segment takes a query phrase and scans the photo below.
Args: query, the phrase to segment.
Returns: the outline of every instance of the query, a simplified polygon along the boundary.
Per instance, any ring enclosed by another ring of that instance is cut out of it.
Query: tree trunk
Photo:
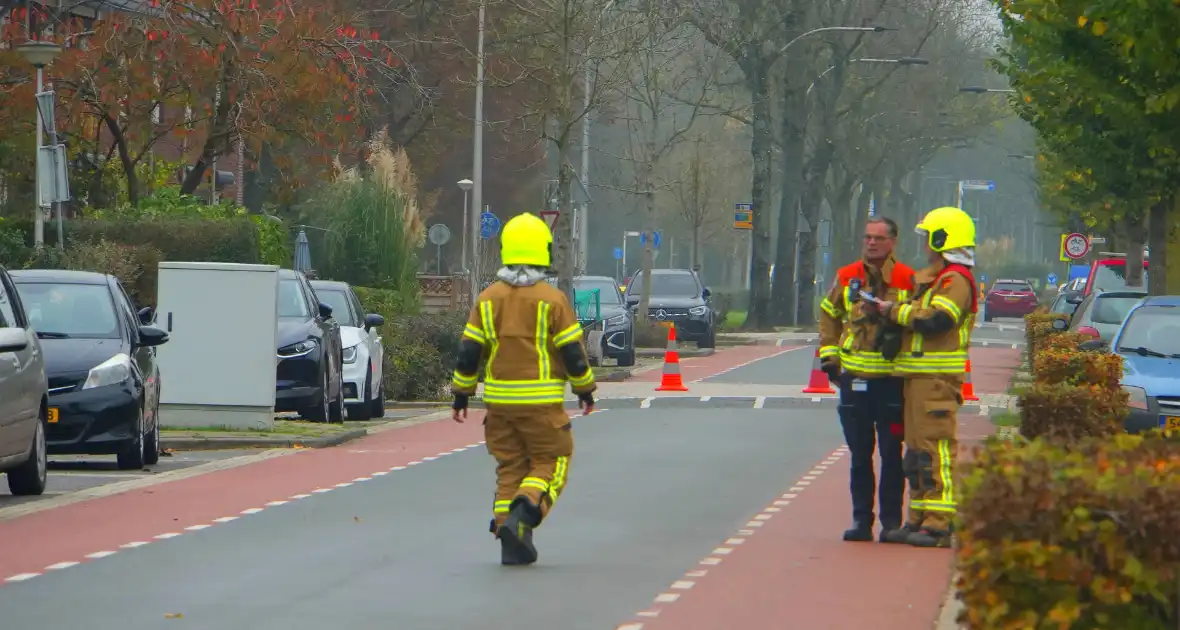
[[[798,227],[798,208],[803,185],[805,134],[807,115],[806,101],[801,92],[788,86],[784,91],[782,119],[780,130],[782,157],[780,179],[781,192],[778,209],[779,218],[774,280],[771,290],[771,308],[772,322],[779,325],[785,325],[791,322],[790,312],[794,305],[794,293],[792,280],[795,272],[796,234]]]
[[[825,122],[819,145],[808,166],[808,174],[801,201],[800,213],[807,222],[809,231],[800,234],[797,245],[800,249],[798,256],[799,265],[798,276],[799,283],[797,311],[799,325],[809,325],[815,323],[815,315],[813,306],[815,289],[814,283],[815,271],[816,241],[819,212],[825,186],[826,175],[835,151],[835,144],[828,139],[834,137],[835,120],[832,115],[830,124]]]
[[[1148,225],[1148,243],[1150,247],[1150,253],[1148,275],[1148,292],[1152,295],[1168,295],[1169,281],[1168,264],[1169,258],[1170,234],[1174,226],[1169,220],[1173,208],[1180,197],[1174,198],[1165,198],[1154,204],[1150,210]]]
[[[843,181],[835,198],[831,202],[833,219],[832,230],[833,256],[836,267],[842,266],[854,260],[856,255],[858,238],[855,222],[855,211],[852,204],[856,195],[855,181],[850,178]]]
[[[139,185],[135,167],[135,162],[130,154],[125,136],[117,121],[108,114],[103,114],[103,120],[111,134],[114,146],[117,151],[126,179],[129,205],[137,208],[139,199]]]
[[[1128,288],[1140,288],[1144,287],[1143,273],[1144,247],[1147,235],[1145,233],[1143,222],[1141,218],[1129,220],[1126,227],[1128,245],[1126,254],[1125,277]]]
[[[745,73],[752,98],[752,124],[751,155],[753,167],[751,193],[751,202],[753,206],[752,253],[750,265],[750,302],[747,318],[741,328],[747,330],[761,330],[770,327],[769,274],[770,249],[768,189],[771,177],[771,150],[772,144],[769,84],[766,75],[766,69],[761,59],[746,61]]]
[[[657,142],[657,126],[653,122],[647,126],[644,142],[646,158],[639,166],[639,187],[643,192],[644,204],[644,242],[641,266],[643,282],[637,311],[641,322],[646,324],[648,320],[652,283],[652,270],[654,266],[654,235],[656,223],[656,200],[654,188],[654,165],[650,156],[654,156]]]
[[[215,105],[215,112],[199,157],[182,181],[180,193],[189,195],[193,194],[201,184],[206,170],[223,151],[230,133],[228,127],[233,107],[233,99],[227,96],[230,92],[228,88],[229,69],[225,68],[222,74],[222,82]]]

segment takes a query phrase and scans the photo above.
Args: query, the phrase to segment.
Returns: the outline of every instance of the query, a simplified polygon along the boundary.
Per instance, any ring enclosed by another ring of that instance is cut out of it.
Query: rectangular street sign
[[[995,191],[995,182],[991,180],[963,180],[962,184],[963,190],[984,191]]]
[[[735,203],[734,220],[734,229],[752,230],[753,211],[751,203]]]

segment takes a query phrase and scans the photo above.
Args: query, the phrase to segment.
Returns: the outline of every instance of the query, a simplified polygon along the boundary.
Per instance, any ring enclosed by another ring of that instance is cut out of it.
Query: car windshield
[[[1090,318],[1094,322],[1104,324],[1121,324],[1131,308],[1145,296],[1140,295],[1124,296],[1106,296],[1100,295],[1095,298]]]
[[[1031,286],[1026,283],[998,282],[993,287],[993,291],[1014,292],[1031,292],[1032,290]]]
[[[581,293],[595,290],[599,290],[599,302],[603,305],[617,305],[621,303],[617,288],[612,281],[594,280],[579,280],[575,282],[575,291]]]
[[[116,339],[121,336],[114,304],[110,291],[105,284],[33,283],[17,283],[17,289],[26,311],[32,328],[45,337]]]
[[[1125,274],[1126,269],[1125,264],[1105,264],[1097,267],[1092,285],[1095,291],[1116,291],[1128,289]],[[1145,291],[1148,289],[1148,272],[1144,268],[1143,277],[1143,287],[1137,287],[1132,290],[1137,290],[1141,289]]]
[[[1124,326],[1118,344],[1118,351],[1138,351],[1141,347],[1145,350],[1144,354],[1153,353],[1180,359],[1180,307],[1150,305],[1136,309]]]
[[[651,290],[651,294],[661,296],[694,297],[699,295],[700,289],[693,275],[686,273],[677,274],[654,274]],[[643,289],[645,276],[639,274],[633,280],[629,290],[630,294],[638,296]]]
[[[278,316],[289,318],[311,318],[310,313],[298,280],[293,279],[279,281],[278,300]]]
[[[1071,304],[1067,301],[1066,296],[1061,296],[1054,301],[1051,312],[1056,313],[1071,313],[1076,309],[1076,305]]]
[[[347,294],[342,290],[316,289],[316,295],[320,300],[332,308],[332,316],[341,326],[361,327],[356,314],[352,310],[350,301]]]

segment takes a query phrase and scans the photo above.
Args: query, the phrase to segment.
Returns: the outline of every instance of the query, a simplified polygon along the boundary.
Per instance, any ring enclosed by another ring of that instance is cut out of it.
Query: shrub
[[[424,314],[402,317],[387,322],[382,332],[385,347],[383,371],[386,399],[410,401],[423,400],[441,400],[447,397],[452,372],[456,363],[459,340],[466,318],[466,313],[456,313]]]
[[[1037,349],[1037,344],[1043,339],[1047,337],[1059,333],[1052,326],[1052,322],[1057,319],[1068,319],[1067,315],[1052,313],[1034,313],[1025,316],[1026,328],[1026,347],[1031,356]]]
[[[72,243],[63,253],[53,247],[46,247],[39,251],[30,250],[30,256],[24,263],[24,268],[66,269],[84,271],[94,271],[113,275],[118,278],[133,301],[138,307],[155,305],[157,270],[161,256],[159,251],[149,246],[131,246],[100,239],[93,242],[84,241]]]
[[[1110,389],[1119,389],[1122,372],[1122,356],[1112,354],[1079,351],[1066,347],[1068,340],[1050,345],[1046,339],[1033,359],[1033,374],[1036,381],[1051,384],[1090,384]]]
[[[645,322],[641,320],[636,320],[634,330],[636,347],[645,348],[666,348],[668,341],[668,329],[649,322]]]
[[[367,287],[354,286],[353,289],[367,313],[379,313],[388,320],[400,316],[418,313],[420,307],[419,298],[416,292],[406,291],[398,291]]]
[[[1119,387],[1114,388],[1091,384],[1074,385],[1063,383],[1036,383],[1022,394],[1017,402],[1021,417],[1021,432],[1023,436],[1032,439],[1042,437],[1056,442],[1069,443],[1088,437],[1109,437],[1122,432],[1127,409],[1128,395]]]
[[[1004,443],[992,444],[978,452],[973,462],[967,465],[959,508],[958,591],[965,608],[958,620],[974,630],[995,630],[1047,628],[1073,629],[1164,630],[1178,627],[1180,541],[1174,534],[1180,530],[1180,443],[1157,436],[1118,436],[1109,440],[1086,440],[1068,449],[1036,439],[1018,448]]]

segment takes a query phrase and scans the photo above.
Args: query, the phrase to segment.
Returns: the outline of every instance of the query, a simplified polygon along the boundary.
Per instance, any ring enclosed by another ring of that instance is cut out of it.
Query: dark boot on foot
[[[853,527],[846,530],[843,535],[843,540],[851,542],[868,542],[872,541],[873,535],[871,523],[854,523]]]
[[[912,525],[908,523],[901,527],[895,528],[884,528],[881,533],[879,539],[880,543],[901,544],[907,544],[910,535],[919,531],[919,526]]]
[[[907,536],[906,543],[914,547],[929,548],[947,548],[951,547],[951,536],[949,532],[927,528],[923,528],[918,531],[911,533]]]
[[[502,545],[502,565],[526,565],[536,562],[538,555],[536,548],[533,543],[533,529],[540,523],[541,517],[540,509],[525,497],[517,497],[512,504],[508,517],[498,530],[498,537]]]

